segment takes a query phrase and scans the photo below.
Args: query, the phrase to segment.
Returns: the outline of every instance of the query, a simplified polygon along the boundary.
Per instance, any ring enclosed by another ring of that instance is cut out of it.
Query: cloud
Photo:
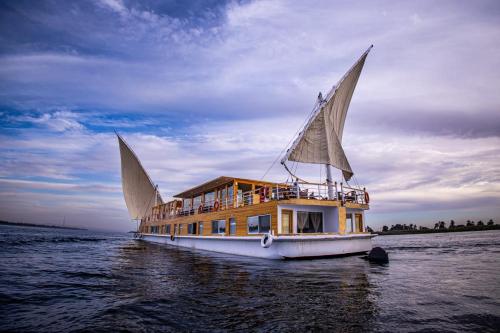
[[[8,54],[0,59],[4,103],[21,103],[29,107],[59,103],[83,106],[89,105],[130,112],[144,107],[150,112],[180,115],[186,112],[222,117],[234,116],[236,108],[239,117],[264,117],[268,114],[303,114],[319,91],[327,91],[369,44],[375,44],[356,93],[353,107],[363,111],[366,119],[381,119],[389,109],[398,121],[408,112],[422,111],[437,115],[455,113],[456,118],[473,113],[480,118],[487,118],[497,109],[500,102],[495,88],[500,83],[496,72],[490,68],[498,68],[498,45],[492,42],[500,37],[500,28],[491,22],[492,11],[480,6],[467,11],[445,2],[439,6],[429,3],[395,6],[389,2],[359,8],[337,3],[300,4],[276,1],[223,4],[200,12],[202,21],[187,17],[178,17],[144,8],[135,3],[109,2],[103,10],[79,7],[78,15],[90,23],[69,31],[61,31],[72,52],[61,52],[49,47],[22,54]],[[43,17],[37,9],[25,9],[26,15],[39,22],[40,29],[56,30],[64,27],[64,19],[75,21],[73,17],[56,12],[60,23],[55,27],[49,11]],[[126,18],[109,16],[109,10],[130,13]],[[411,17],[420,17],[420,23],[414,26]],[[386,15],[381,15],[379,7],[384,8]],[[50,39],[46,42],[50,46],[56,43]]]
[[[304,122],[319,91],[326,93],[370,44],[374,43],[354,95],[345,128],[345,150],[360,183],[367,186],[373,198],[371,215],[378,225],[392,219],[428,221],[433,216],[464,216],[472,211],[492,217],[500,215],[498,210],[500,113],[500,96],[497,92],[500,80],[498,6],[495,1],[481,1],[477,4],[423,1],[415,3],[384,1],[357,6],[349,2],[305,2],[266,1],[222,2],[200,1],[178,4],[173,2],[104,0],[91,2],[36,3],[12,2],[0,6],[0,155],[0,194],[3,199],[0,218],[20,216],[24,218],[50,220],[55,211],[73,215],[75,221],[99,227],[109,218],[114,228],[120,229],[120,219],[127,219],[122,197],[115,190],[120,187],[118,149],[112,129],[117,129],[132,146],[166,198],[200,182],[222,175],[260,178]],[[299,166],[299,170],[306,178],[319,179],[319,166]],[[286,176],[278,162],[265,177],[282,182]],[[107,205],[113,213],[101,214]]]

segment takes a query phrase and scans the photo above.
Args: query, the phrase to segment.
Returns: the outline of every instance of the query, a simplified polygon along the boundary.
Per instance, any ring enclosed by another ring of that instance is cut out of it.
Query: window
[[[206,206],[210,206],[213,205],[214,201],[214,195],[215,195],[213,191],[211,192],[205,193],[204,200],[204,202]]]
[[[150,233],[153,234],[158,234],[159,232],[159,226],[151,226],[150,229]]]
[[[203,222],[199,222],[199,235],[203,235]]]
[[[233,217],[229,219],[230,229],[230,235],[235,235],[236,233],[236,219]]]
[[[220,196],[220,203],[221,207],[227,207],[228,204],[226,202],[226,188],[223,188],[219,190]]]
[[[297,227],[299,233],[319,233],[323,232],[323,216],[321,212],[313,212],[297,211]]]
[[[179,234],[182,234],[183,230],[183,224],[179,224]]]
[[[170,234],[171,232],[171,225],[166,225],[166,234]]]
[[[228,206],[233,206],[233,202],[234,192],[233,185],[229,186],[227,190],[228,192],[227,198]]]
[[[198,209],[201,204],[201,195],[194,197],[193,202],[193,207],[194,209]]]
[[[225,227],[226,221],[224,220],[215,220],[213,221],[212,222],[212,234],[225,234]]]
[[[250,234],[265,233],[269,232],[270,228],[271,220],[271,215],[267,215],[255,216],[251,216],[247,218],[248,232]]]
[[[188,234],[196,234],[197,228],[197,223],[195,222],[196,223],[192,223],[188,224]]]
[[[190,204],[191,206],[191,199],[183,199],[183,211],[185,212],[190,210],[191,209]]]
[[[292,233],[293,225],[293,211],[284,209],[281,212],[281,233],[283,234],[287,234]]]

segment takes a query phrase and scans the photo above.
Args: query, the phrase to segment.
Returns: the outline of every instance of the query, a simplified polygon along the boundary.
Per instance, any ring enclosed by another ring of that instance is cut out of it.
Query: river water
[[[357,256],[332,259],[289,261],[273,261],[174,248],[133,240],[129,234],[120,234],[25,227],[0,226],[0,331],[33,332],[104,332],[127,331],[140,332],[163,331],[179,332],[190,331],[279,331],[302,332],[306,331],[349,332],[500,332],[500,231],[432,234],[376,237],[373,242],[389,251],[390,263],[386,265],[371,264]]]

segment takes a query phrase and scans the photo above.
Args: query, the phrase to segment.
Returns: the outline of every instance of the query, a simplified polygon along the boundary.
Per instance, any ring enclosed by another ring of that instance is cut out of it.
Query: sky
[[[266,172],[304,123],[321,91],[324,96],[366,49],[373,44],[352,100],[344,129],[343,146],[359,184],[369,190],[371,201],[366,224],[376,230],[385,225],[401,223],[431,226],[438,220],[454,221],[500,219],[500,1],[168,1],[151,0],[35,1],[0,1],[0,219],[14,221],[75,226],[91,229],[126,231],[136,228],[128,216],[121,188],[119,152],[114,130],[118,131],[133,148],[165,198],[220,175],[284,181],[287,173],[278,163]],[[319,168],[300,167],[298,172],[312,180],[318,177]]]

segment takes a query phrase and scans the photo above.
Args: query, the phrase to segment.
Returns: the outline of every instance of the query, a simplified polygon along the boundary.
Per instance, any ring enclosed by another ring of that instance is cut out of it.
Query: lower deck
[[[194,213],[193,215],[183,216],[167,219],[160,219],[149,221],[142,221],[139,230],[143,234],[160,235],[214,237],[235,236],[244,237],[242,236],[254,237],[269,233],[275,236],[339,235],[346,235],[365,234],[365,218],[364,211],[368,208],[367,205],[330,200],[289,199],[289,200],[276,200],[218,211]]]

